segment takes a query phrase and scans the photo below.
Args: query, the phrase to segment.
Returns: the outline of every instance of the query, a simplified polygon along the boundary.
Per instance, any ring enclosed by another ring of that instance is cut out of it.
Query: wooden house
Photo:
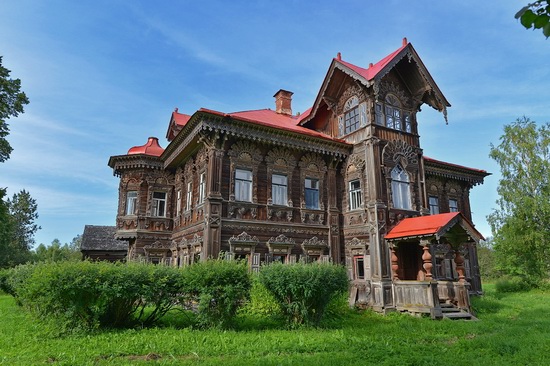
[[[481,293],[476,245],[482,237],[471,222],[469,191],[489,173],[425,157],[420,145],[417,115],[423,103],[442,112],[446,120],[449,103],[433,79],[412,45],[405,39],[400,47],[377,63],[363,68],[342,60],[340,54],[333,59],[311,108],[301,114],[292,114],[292,92],[280,90],[274,95],[276,108],[227,113],[202,108],[190,115],[172,112],[167,131],[167,148],[161,148],[157,138],[151,137],[145,145],[133,147],[125,154],[110,157],[109,165],[120,179],[116,238],[129,241],[128,259],[182,266],[221,255],[248,259],[252,271],[269,262],[322,261],[345,265],[350,272],[350,303],[368,307],[383,312],[401,310],[441,317],[448,309],[469,311],[469,295]]]

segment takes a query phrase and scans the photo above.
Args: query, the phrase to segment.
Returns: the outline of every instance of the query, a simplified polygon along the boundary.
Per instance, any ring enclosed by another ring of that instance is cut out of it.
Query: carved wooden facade
[[[365,69],[342,61],[340,57],[333,60],[311,109],[300,115],[291,115],[291,92],[281,90],[276,95],[276,110],[269,109],[228,114],[202,109],[190,116],[174,111],[167,132],[168,146],[162,150],[155,139],[132,149],[126,155],[112,156],[109,164],[120,179],[117,237],[130,241],[129,259],[155,260],[181,266],[219,255],[248,258],[252,269],[257,270],[261,264],[276,261],[291,263],[299,260],[332,262],[347,265],[351,283],[350,303],[362,304],[380,311],[403,310],[396,304],[407,299],[406,281],[421,281],[415,291],[429,297],[438,291],[434,281],[470,281],[470,292],[481,292],[474,241],[464,242],[458,251],[444,240],[411,244],[411,239],[387,241],[384,237],[403,219],[459,210],[467,221],[471,219],[468,191],[487,175],[485,171],[463,167],[424,157],[419,142],[417,112],[422,104],[427,104],[445,113],[449,105],[410,43],[405,42],[402,47],[380,62]],[[412,280],[411,268],[419,269]],[[400,260],[401,272],[393,270]]]

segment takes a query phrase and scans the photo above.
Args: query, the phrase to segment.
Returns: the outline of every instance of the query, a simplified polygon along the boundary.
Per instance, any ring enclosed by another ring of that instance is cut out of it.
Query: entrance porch
[[[469,280],[479,278],[479,269],[477,265],[477,254],[476,245],[483,237],[462,214],[457,212],[404,219],[385,236],[390,248],[393,296],[395,308],[399,311],[422,314],[429,314],[433,318],[471,318],[470,295],[472,285]],[[480,281],[474,281],[475,293],[481,293]]]

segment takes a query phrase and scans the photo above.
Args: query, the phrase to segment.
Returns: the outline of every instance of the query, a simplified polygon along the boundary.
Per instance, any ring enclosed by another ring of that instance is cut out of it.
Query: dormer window
[[[355,96],[349,99],[345,104],[344,109],[344,134],[348,134],[358,129],[360,125],[360,121],[359,106],[358,98]]]
[[[402,104],[398,98],[392,94],[387,94],[384,103],[377,102],[375,108],[376,120],[376,124],[396,130],[412,133],[412,126],[410,113],[402,109]]]

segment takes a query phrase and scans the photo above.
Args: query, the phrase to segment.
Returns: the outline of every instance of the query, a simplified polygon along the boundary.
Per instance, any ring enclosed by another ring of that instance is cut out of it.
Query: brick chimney
[[[292,115],[292,109],[291,105],[293,92],[288,91],[281,89],[274,95],[274,96],[276,100],[275,101],[276,112],[280,114],[291,115]]]

